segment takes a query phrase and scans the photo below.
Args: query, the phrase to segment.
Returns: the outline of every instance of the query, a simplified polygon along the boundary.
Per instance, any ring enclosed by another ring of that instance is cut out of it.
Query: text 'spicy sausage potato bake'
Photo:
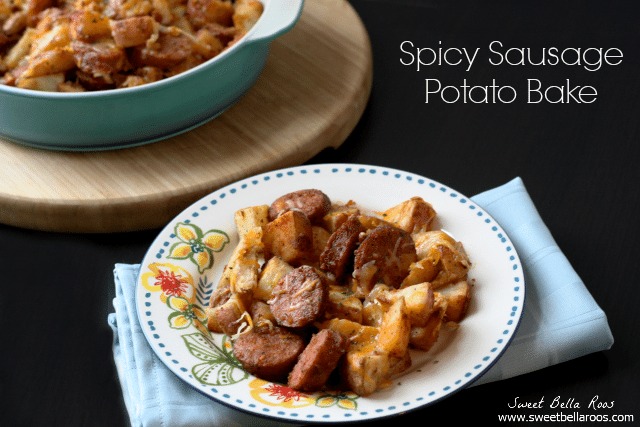
[[[421,197],[414,197],[379,213],[370,212],[353,201],[342,203],[333,202],[319,189],[305,189],[283,195],[271,204],[244,208],[235,213],[235,221],[240,240],[232,255],[212,296],[207,311],[209,330],[227,334],[234,340],[234,354],[247,371],[266,380],[282,382],[297,390],[311,392],[328,388],[354,391],[363,397],[390,385],[392,379],[411,367],[411,350],[428,351],[436,342],[443,324],[455,326],[465,317],[472,290],[468,277],[470,262],[461,244],[444,231],[431,229],[437,212]]]

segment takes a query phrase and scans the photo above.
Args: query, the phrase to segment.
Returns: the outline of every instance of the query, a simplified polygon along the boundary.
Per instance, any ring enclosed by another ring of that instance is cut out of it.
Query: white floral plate
[[[136,307],[142,328],[149,343],[162,362],[180,378],[200,392],[226,405],[260,416],[307,423],[328,423],[358,421],[395,415],[434,403],[468,386],[494,364],[507,347],[516,330],[522,313],[525,293],[522,267],[512,243],[496,221],[469,198],[446,186],[427,178],[406,172],[382,167],[352,164],[325,164],[290,168],[266,173],[242,180],[214,192],[190,206],[165,227],[151,246],[142,263],[136,291]],[[209,333],[205,326],[204,308],[238,239],[233,219],[235,211],[244,207],[270,203],[282,194],[305,188],[321,188],[334,202],[353,200],[367,209],[383,210],[414,196],[420,196],[432,204],[438,213],[438,226],[462,241],[473,264],[468,276],[475,284],[468,314],[457,329],[446,330],[429,352],[412,351],[412,366],[388,388],[367,397],[341,392],[299,393],[283,385],[261,380],[245,372],[233,356],[231,343],[225,335]]]

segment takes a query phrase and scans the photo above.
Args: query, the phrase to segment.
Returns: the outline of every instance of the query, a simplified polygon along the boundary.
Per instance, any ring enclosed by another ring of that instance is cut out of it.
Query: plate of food
[[[244,179],[213,192],[185,209],[160,232],[142,261],[136,289],[136,309],[143,332],[156,355],[178,377],[199,392],[223,404],[251,414],[288,421],[310,423],[356,422],[397,415],[437,402],[472,384],[498,360],[516,332],[523,310],[525,287],[522,265],[508,235],[490,215],[462,193],[429,178],[391,168],[354,164],[323,164],[280,169]]]

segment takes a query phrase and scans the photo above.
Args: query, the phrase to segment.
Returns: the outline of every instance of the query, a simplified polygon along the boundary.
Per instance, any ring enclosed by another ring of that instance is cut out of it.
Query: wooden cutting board
[[[218,118],[188,133],[146,146],[103,152],[79,153],[50,151],[20,146],[0,139],[0,222],[20,227],[43,230],[71,232],[113,232],[161,227],[192,203],[214,190],[236,180],[261,172],[302,163],[327,147],[338,147],[352,131],[362,114],[370,93],[372,81],[372,56],[368,34],[357,14],[346,0],[306,0],[302,16],[292,31],[273,42],[265,69],[255,85],[239,102]]]

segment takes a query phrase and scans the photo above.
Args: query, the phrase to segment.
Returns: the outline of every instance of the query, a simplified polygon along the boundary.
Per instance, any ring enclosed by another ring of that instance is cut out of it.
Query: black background
[[[639,168],[640,67],[637,59],[640,40],[637,2],[601,1],[597,2],[352,0],[370,34],[374,58],[374,81],[370,102],[358,126],[339,149],[322,152],[308,163],[358,162],[398,168],[433,178],[469,196],[521,176],[548,227],[598,303],[606,312],[616,341],[613,348],[515,378],[464,390],[436,405],[402,416],[400,422],[496,423],[498,413],[555,414],[555,409],[513,411],[506,406],[516,399],[549,402],[558,395],[564,401],[573,398],[585,408],[592,397],[615,402],[613,409],[596,412],[600,414],[633,414],[638,421],[640,392],[637,328],[639,324],[638,257]],[[114,294],[112,273],[114,262],[139,263],[158,230],[128,233],[71,235],[33,231],[0,225],[0,319],[2,331],[0,358],[0,425],[120,426],[129,424],[111,355],[112,334],[106,322]],[[438,78],[446,85],[460,85],[465,77],[471,84],[488,85],[493,80],[522,88],[528,78],[537,78],[548,84],[562,84],[569,78],[573,84],[595,86],[599,94],[594,104],[525,104],[523,91],[516,102],[507,105],[424,102],[424,78]],[[510,47],[617,47],[624,52],[623,64],[589,73],[579,66],[515,67],[489,65],[486,60],[487,46],[494,39]],[[406,39],[421,47],[451,47],[482,48],[475,65],[468,73],[462,67],[432,66],[420,72],[401,65],[399,44]]]

